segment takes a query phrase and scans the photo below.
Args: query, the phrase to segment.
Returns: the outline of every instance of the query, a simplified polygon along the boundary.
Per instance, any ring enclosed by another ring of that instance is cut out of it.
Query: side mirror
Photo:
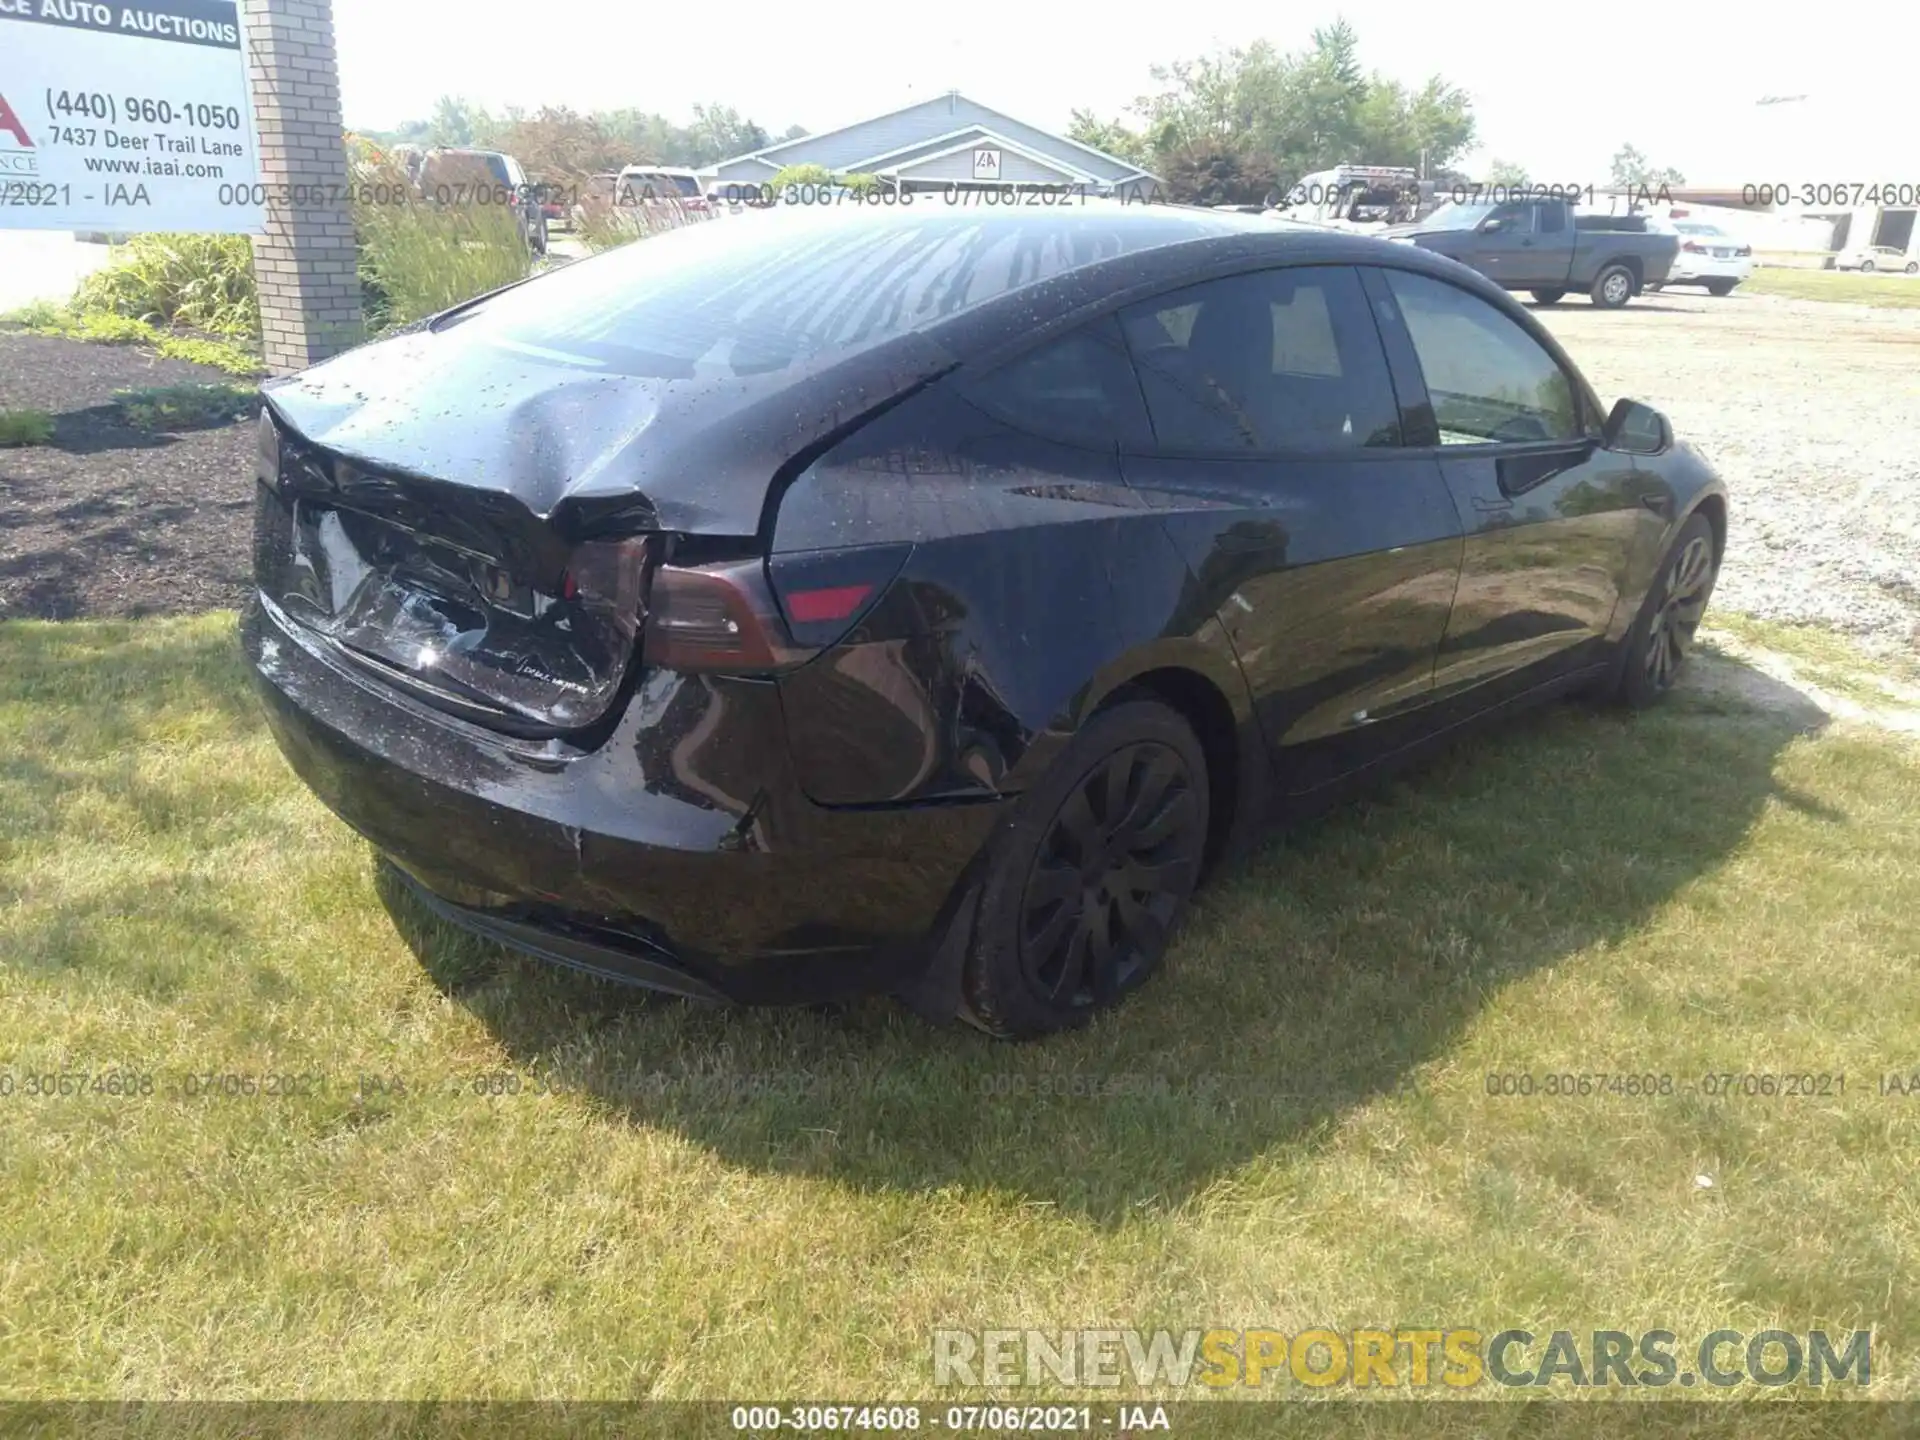
[[[1490,218],[1482,222],[1479,228],[1479,233],[1486,234],[1491,234],[1499,232],[1507,227],[1507,220],[1503,218]]]
[[[1603,431],[1603,444],[1608,449],[1633,454],[1652,455],[1662,453],[1673,445],[1673,433],[1670,423],[1662,413],[1640,402],[1623,398],[1617,401],[1609,415]]]

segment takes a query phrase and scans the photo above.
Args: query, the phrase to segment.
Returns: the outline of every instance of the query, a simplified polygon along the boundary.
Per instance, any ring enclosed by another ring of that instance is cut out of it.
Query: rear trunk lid
[[[571,352],[483,334],[456,313],[432,327],[373,343],[266,389],[254,571],[262,598],[358,666],[442,708],[506,731],[545,736],[590,727],[610,710],[632,668],[652,568],[680,535],[733,537],[750,546],[761,530],[770,486],[793,459],[952,362],[938,347],[909,333],[850,354],[791,357],[776,369],[611,362],[605,352]]]

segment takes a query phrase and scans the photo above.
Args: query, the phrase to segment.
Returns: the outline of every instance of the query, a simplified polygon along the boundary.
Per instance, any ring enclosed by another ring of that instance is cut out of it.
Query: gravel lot
[[[1729,554],[1713,603],[1765,619],[1817,623],[1854,635],[1875,651],[1920,654],[1920,309],[1884,309],[1741,294],[1719,300],[1685,292],[1643,296],[1621,312],[1598,311],[1577,297],[1538,311],[1609,403],[1623,394],[1654,405],[1716,466],[1728,484],[1732,509]]]

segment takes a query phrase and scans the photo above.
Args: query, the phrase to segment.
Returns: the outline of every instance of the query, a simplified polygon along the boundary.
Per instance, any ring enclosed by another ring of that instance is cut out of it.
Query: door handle
[[[1512,507],[1512,501],[1508,499],[1490,499],[1482,495],[1475,494],[1472,498],[1472,502],[1475,509],[1483,513],[1490,513],[1510,511]]]

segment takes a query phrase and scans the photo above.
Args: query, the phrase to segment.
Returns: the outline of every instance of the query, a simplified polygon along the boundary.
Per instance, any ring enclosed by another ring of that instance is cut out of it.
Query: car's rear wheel
[[[1620,308],[1626,305],[1633,295],[1635,287],[1633,272],[1624,264],[1610,264],[1602,269],[1596,277],[1590,292],[1593,303],[1600,308]]]
[[[1551,288],[1535,289],[1530,292],[1532,297],[1539,305],[1552,305],[1558,303],[1566,294],[1565,289]]]
[[[1869,259],[1864,259],[1860,264],[1859,268],[1862,273],[1872,273],[1875,269],[1875,263]]]
[[[548,253],[549,237],[547,222],[544,214],[536,217],[530,236],[532,250],[535,256],[543,257]]]
[[[1718,575],[1713,529],[1706,516],[1695,514],[1685,523],[1669,551],[1629,635],[1616,698],[1632,708],[1646,708],[1665,696],[1683,671]]]
[[[1209,825],[1206,758],[1192,730],[1173,709],[1153,699],[1133,699],[1099,713],[1082,729],[992,842],[965,964],[963,992],[969,1019],[991,1034],[1024,1039],[1076,1026],[1136,988],[1158,967],[1198,878]]]
[[[1721,278],[1707,281],[1706,286],[1710,294],[1716,297],[1724,297],[1730,295],[1736,287],[1738,282],[1732,279]]]
[[[1904,274],[1913,275],[1920,272],[1920,261],[1909,261],[1904,267]]]

